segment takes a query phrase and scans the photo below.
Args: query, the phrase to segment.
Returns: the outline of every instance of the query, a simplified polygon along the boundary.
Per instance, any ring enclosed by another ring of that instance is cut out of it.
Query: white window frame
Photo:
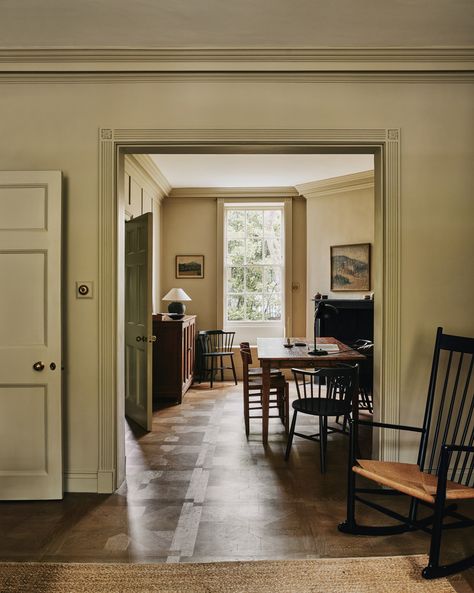
[[[292,198],[270,199],[231,199],[219,198],[218,203],[218,248],[217,253],[218,257],[217,292],[217,318],[218,326],[228,331],[236,331],[234,345],[238,345],[239,341],[248,341],[252,344],[256,344],[257,337],[282,337],[292,334],[291,302],[292,260]],[[282,321],[227,321],[225,313],[226,309],[225,262],[225,210],[233,208],[246,209],[270,209],[283,208],[283,239],[282,250],[283,254],[282,273]]]

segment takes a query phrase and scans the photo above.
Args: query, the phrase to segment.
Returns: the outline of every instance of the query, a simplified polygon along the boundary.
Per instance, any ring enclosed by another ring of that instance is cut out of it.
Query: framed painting
[[[178,279],[197,279],[204,278],[204,255],[176,255],[175,276]]]
[[[364,244],[341,245],[331,246],[330,250],[331,270],[331,291],[366,291],[370,290],[370,243],[362,243]]]

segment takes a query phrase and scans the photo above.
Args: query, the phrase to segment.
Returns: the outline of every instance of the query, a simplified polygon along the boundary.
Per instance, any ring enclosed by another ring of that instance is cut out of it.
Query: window
[[[257,336],[284,336],[284,288],[285,284],[284,255],[284,204],[241,206],[229,204],[225,206],[224,223],[224,324],[226,329],[236,331],[236,342],[243,340],[254,342]]]

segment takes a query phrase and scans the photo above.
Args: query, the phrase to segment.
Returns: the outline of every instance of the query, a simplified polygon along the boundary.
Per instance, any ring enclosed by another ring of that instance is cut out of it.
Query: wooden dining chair
[[[385,536],[419,529],[430,534],[431,538],[428,564],[422,573],[425,578],[435,578],[449,575],[474,565],[474,554],[449,564],[440,564],[440,557],[442,534],[445,529],[474,527],[474,520],[456,511],[456,503],[461,500],[474,499],[474,383],[473,379],[474,339],[444,334],[442,328],[438,328],[436,338],[423,424],[419,427],[355,420],[351,422],[351,442],[348,475],[347,519],[339,525],[339,531],[359,535],[378,535]],[[355,445],[359,425],[418,433],[420,440],[416,464],[356,459]],[[396,525],[380,526],[359,525],[356,520],[356,502],[361,503],[384,514],[397,521]],[[381,495],[402,494],[409,497],[410,507],[406,516],[361,495]],[[355,487],[357,475],[382,485],[384,489]],[[428,507],[431,512],[427,517],[420,518],[418,512],[420,505]]]
[[[292,402],[293,416],[284,459],[288,460],[290,453],[294,436],[318,442],[320,446],[320,469],[323,474],[326,469],[327,434],[336,433],[350,434],[343,428],[328,425],[328,417],[339,417],[348,418],[352,412],[354,399],[358,396],[358,365],[340,365],[333,367],[321,368],[314,370],[292,369],[298,398]],[[295,431],[298,413],[308,414],[319,418],[319,432],[314,434],[304,434]]]
[[[256,418],[261,419],[263,385],[261,373],[257,373],[261,369],[255,369],[256,372],[251,372],[252,357],[250,348],[248,343],[241,343],[240,348],[240,353],[242,361],[243,377],[243,401],[245,428],[247,437],[249,436],[250,428],[250,420]],[[269,418],[279,417],[284,425],[286,433],[288,433],[289,421],[289,385],[282,373],[277,370],[270,377],[270,383]],[[275,410],[276,408],[277,412],[272,414],[270,410]],[[254,414],[258,410],[260,414]]]
[[[262,377],[262,371],[261,367],[252,367],[249,365],[253,364],[253,361],[250,344],[249,342],[240,342],[240,350],[247,350],[250,355],[248,365],[248,375],[252,377]],[[281,376],[282,372],[278,369],[270,369],[271,376]]]

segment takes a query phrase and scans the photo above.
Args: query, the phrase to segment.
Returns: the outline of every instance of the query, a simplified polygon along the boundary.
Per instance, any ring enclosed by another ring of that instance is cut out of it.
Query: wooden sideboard
[[[181,403],[184,395],[192,383],[195,363],[196,316],[186,315],[182,320],[172,320],[165,315],[161,316],[153,316],[153,334],[157,337],[153,349],[153,394],[154,400],[166,399]]]

